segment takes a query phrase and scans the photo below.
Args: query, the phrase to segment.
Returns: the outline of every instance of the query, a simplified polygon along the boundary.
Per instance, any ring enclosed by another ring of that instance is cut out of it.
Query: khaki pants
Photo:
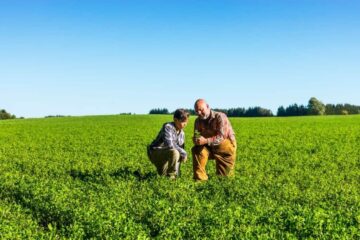
[[[206,166],[208,159],[215,159],[216,163],[216,174],[222,176],[230,176],[234,174],[234,170],[236,155],[236,143],[234,140],[233,142],[228,139],[226,139],[219,145],[211,147],[207,145],[197,146],[192,147],[193,165],[194,180],[207,180],[208,178],[206,171]]]
[[[179,176],[180,174],[180,152],[175,149],[148,149],[148,155],[151,162],[156,166],[158,174],[162,176],[167,176],[172,177]]]

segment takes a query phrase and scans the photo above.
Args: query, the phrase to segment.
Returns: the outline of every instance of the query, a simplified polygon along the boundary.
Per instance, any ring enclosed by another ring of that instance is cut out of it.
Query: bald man
[[[236,142],[235,135],[230,122],[224,113],[213,111],[204,99],[198,99],[195,103],[194,108],[198,117],[195,121],[193,141],[195,146],[192,148],[194,180],[208,180],[208,176],[205,169],[208,159],[214,159],[216,162],[216,174],[222,176],[230,176],[234,174],[234,170],[236,155]]]

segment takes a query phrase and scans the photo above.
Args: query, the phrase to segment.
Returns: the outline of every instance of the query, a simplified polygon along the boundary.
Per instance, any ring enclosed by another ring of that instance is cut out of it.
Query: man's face
[[[208,105],[204,102],[200,102],[198,103],[197,103],[195,107],[195,111],[199,118],[202,119],[207,119],[210,113],[210,110]]]

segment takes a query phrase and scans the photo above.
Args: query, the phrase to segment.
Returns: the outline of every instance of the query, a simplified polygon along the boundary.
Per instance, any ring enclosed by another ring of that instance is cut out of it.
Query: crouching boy
[[[174,179],[180,175],[180,164],[187,161],[187,154],[184,148],[185,144],[185,134],[183,130],[188,122],[189,114],[186,110],[182,109],[177,109],[174,113],[173,118],[173,122],[168,122],[163,125],[155,140],[147,147],[148,156],[151,162],[156,166],[158,174],[164,176]]]

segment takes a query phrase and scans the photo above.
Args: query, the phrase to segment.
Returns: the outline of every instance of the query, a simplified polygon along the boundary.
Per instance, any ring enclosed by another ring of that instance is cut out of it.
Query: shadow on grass
[[[156,178],[157,176],[157,174],[153,172],[149,172],[143,173],[139,170],[133,170],[128,167],[120,169],[119,169],[110,174],[111,177],[122,178],[135,178],[140,181],[150,180]]]
[[[157,174],[153,172],[147,172],[143,173],[138,169],[134,170],[129,167],[125,167],[116,170],[112,172],[107,172],[100,170],[90,170],[92,171],[87,170],[83,171],[84,170],[78,170],[74,169],[70,170],[69,175],[74,179],[78,179],[85,182],[98,182],[98,181],[110,176],[112,178],[120,179],[125,180],[132,180],[145,181],[150,180],[156,178]]]

